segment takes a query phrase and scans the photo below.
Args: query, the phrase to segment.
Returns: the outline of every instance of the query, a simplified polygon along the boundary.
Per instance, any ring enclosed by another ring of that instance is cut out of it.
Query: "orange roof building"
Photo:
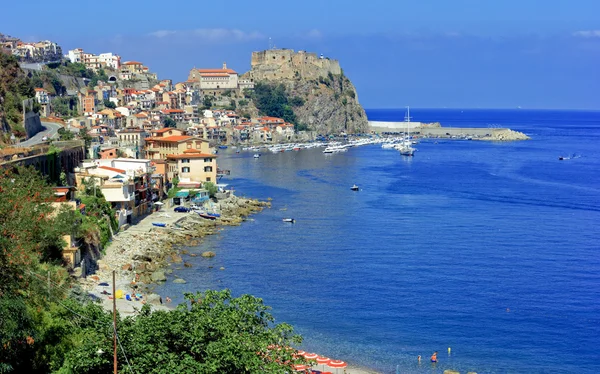
[[[188,75],[188,82],[193,82],[194,86],[207,90],[234,89],[238,89],[238,73],[232,69],[227,68],[226,62],[221,69],[201,69],[193,68]]]

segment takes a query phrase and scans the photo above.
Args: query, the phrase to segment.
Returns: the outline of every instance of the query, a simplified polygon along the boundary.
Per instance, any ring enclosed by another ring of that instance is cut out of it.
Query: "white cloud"
[[[154,36],[158,38],[162,38],[167,36],[172,35],[177,33],[177,31],[171,30],[158,30],[153,32],[152,32],[148,35]]]
[[[578,31],[574,33],[573,32],[573,36],[587,38],[600,38],[600,30],[585,30],[581,31]]]
[[[158,30],[148,34],[158,38],[163,38],[174,35],[184,37],[192,37],[207,42],[217,42],[221,43],[226,42],[242,42],[263,39],[266,37],[257,31],[247,32],[237,29],[215,28],[198,28],[200,29],[186,30]]]
[[[323,35],[321,31],[317,29],[311,29],[306,35],[306,37],[315,39],[319,39],[323,37]]]

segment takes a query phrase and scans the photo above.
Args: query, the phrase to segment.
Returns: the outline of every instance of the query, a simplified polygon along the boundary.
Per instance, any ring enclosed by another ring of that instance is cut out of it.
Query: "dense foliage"
[[[293,334],[293,328],[286,324],[273,324],[274,320],[262,300],[249,295],[234,298],[228,290],[185,295],[187,301],[171,311],[152,311],[146,305],[136,318],[129,317],[118,321],[117,328],[122,347],[118,354],[119,371],[125,372],[129,363],[132,371],[140,373],[289,373],[292,363],[301,363],[304,359],[293,357],[294,350],[276,349],[300,342],[300,338]],[[85,318],[76,318],[80,329],[81,344],[71,350],[65,355],[62,370],[71,373],[106,373],[112,370],[112,322],[109,314],[102,312],[98,306],[90,305],[79,308],[78,314]]]
[[[272,84],[259,82],[255,84],[253,95],[254,104],[263,115],[281,118],[290,123],[296,124],[297,122],[296,116],[292,109],[292,105],[289,101],[284,84]],[[293,102],[297,104],[297,99]]]
[[[39,338],[38,324],[42,308],[53,298],[62,297],[62,293],[48,287],[49,283],[63,285],[67,284],[67,274],[62,266],[62,235],[68,232],[65,226],[70,226],[69,221],[64,219],[65,210],[57,211],[49,202],[53,196],[53,192],[39,175],[34,170],[21,167],[0,169],[0,232],[0,275],[0,364],[0,373],[28,365],[34,352],[33,345]],[[36,278],[41,276],[43,283]]]
[[[86,226],[111,213],[106,202],[91,185],[87,185],[83,194],[78,196],[86,203],[86,217],[71,209],[57,210],[48,203],[53,196],[53,191],[34,170],[19,167],[2,170],[0,177],[0,231],[0,275],[0,373],[109,373],[113,367],[113,330],[112,315],[97,304],[85,299],[75,286],[70,284],[65,269],[61,266],[61,235],[68,233],[79,236],[86,232]],[[286,373],[292,372],[292,365],[305,363],[291,346],[302,342],[289,324],[277,324],[262,300],[249,295],[235,297],[227,290],[186,294],[184,303],[169,311],[152,311],[151,306],[145,305],[136,317],[117,318],[119,372],[150,373]]]
[[[58,96],[51,99],[52,104],[52,108],[55,113],[63,117],[75,117],[78,113],[77,109],[78,101],[77,97],[70,97],[66,96],[62,97]]]
[[[23,71],[19,67],[17,58],[11,55],[0,53],[0,128],[9,126],[18,137],[24,135],[24,129],[22,125],[23,119],[23,100],[29,98],[33,98],[35,95],[34,87],[31,81]],[[39,106],[33,109],[39,110]]]

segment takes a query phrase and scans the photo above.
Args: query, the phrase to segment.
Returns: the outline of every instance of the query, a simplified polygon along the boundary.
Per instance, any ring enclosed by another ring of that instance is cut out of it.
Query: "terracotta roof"
[[[192,139],[194,137],[189,136],[179,135],[173,135],[175,136],[163,137],[154,137],[146,138],[146,141],[156,141],[175,142],[180,142]]]
[[[42,88],[35,88],[35,91],[40,92],[45,92],[46,90]]]
[[[147,118],[148,116],[147,114],[143,113],[140,113],[133,115],[138,118]]]
[[[166,109],[161,111],[166,114],[173,113],[183,113],[184,111],[180,109]]]
[[[234,74],[238,74],[232,69],[195,69],[200,73],[219,73]]]
[[[196,149],[192,150],[188,150],[184,151],[184,154],[180,154],[176,155],[172,154],[167,156],[168,159],[186,159],[191,158],[189,159],[198,158],[217,158],[217,155],[200,153],[200,151]]]
[[[142,63],[141,62],[133,61],[128,61],[122,64],[125,65],[142,65]]]
[[[126,173],[126,171],[122,169],[115,168],[106,166],[100,166],[97,168],[116,172],[121,173]]]
[[[200,76],[204,76],[209,77],[207,76],[214,77],[229,77],[229,74],[225,73],[200,73],[199,72]]]
[[[163,128],[156,130],[152,131],[156,133],[162,133],[160,134],[173,130],[183,131],[182,130],[166,127],[168,128]]]

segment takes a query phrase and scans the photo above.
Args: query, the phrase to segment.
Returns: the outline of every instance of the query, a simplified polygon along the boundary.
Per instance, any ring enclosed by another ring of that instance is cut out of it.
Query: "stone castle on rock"
[[[342,73],[339,62],[322,56],[318,57],[316,53],[312,53],[304,51],[295,52],[290,49],[272,49],[252,53],[251,64],[252,70],[246,74],[253,80],[268,80],[291,79],[301,78],[308,79],[317,79],[320,77],[326,77],[330,74],[339,75]]]

